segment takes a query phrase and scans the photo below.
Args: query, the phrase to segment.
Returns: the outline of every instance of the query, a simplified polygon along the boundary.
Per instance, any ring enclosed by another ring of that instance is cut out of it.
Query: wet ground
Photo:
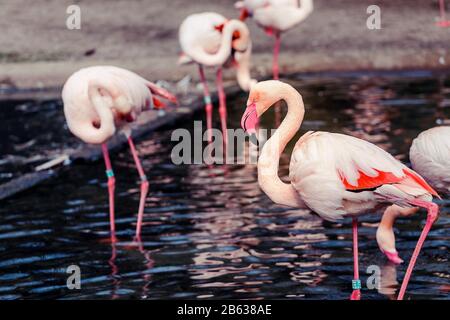
[[[170,142],[171,128],[164,128],[138,141],[138,148],[149,179],[151,192],[146,204],[142,242],[139,246],[132,242],[139,196],[138,178],[131,155],[126,149],[112,156],[117,179],[116,212],[119,242],[114,245],[108,243],[108,218],[107,191],[103,163],[78,163],[66,168],[58,177],[30,190],[3,201],[0,206],[0,299],[32,299],[49,298],[72,299],[104,299],[125,298],[148,299],[166,298],[313,299],[347,299],[350,293],[352,275],[351,226],[349,219],[338,223],[325,222],[307,211],[287,209],[273,204],[257,187],[255,165],[233,165],[209,167],[205,165],[175,166],[171,161],[170,154],[175,142]],[[362,73],[306,75],[290,80],[302,93],[308,111],[300,133],[310,130],[341,132],[364,138],[381,146],[403,161],[408,162],[407,153],[412,140],[420,132],[450,117],[450,76],[425,72],[409,72],[400,74],[384,73],[366,74]],[[53,152],[64,144],[75,147],[78,143],[64,128],[60,101],[23,101],[3,102],[0,109],[2,142],[0,149],[0,181],[5,182],[40,161],[37,157]],[[432,230],[419,259],[407,292],[407,297],[413,299],[448,299],[450,286],[449,259],[450,201],[442,202],[441,216]],[[378,250],[375,239],[375,229],[379,214],[363,217],[360,229],[360,262],[363,284],[367,278],[366,269],[373,264],[381,269],[381,290],[363,289],[363,299],[394,299],[406,267],[389,264]],[[397,224],[397,248],[404,259],[409,259],[424,222],[425,213],[421,212],[414,217],[399,220]],[[229,99],[229,128],[238,128],[246,99],[245,93]],[[66,287],[67,267],[75,264],[81,268],[81,290],[70,290]],[[286,176],[290,153],[288,149],[281,161],[280,173]],[[180,125],[192,131],[193,120],[204,119],[202,112]],[[262,126],[273,127],[274,117],[271,113],[263,119]]]

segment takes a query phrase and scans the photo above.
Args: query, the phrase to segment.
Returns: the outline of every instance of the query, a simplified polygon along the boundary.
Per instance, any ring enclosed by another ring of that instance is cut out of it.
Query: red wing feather
[[[434,196],[439,197],[436,191],[420,176],[411,170],[403,169],[404,177],[398,177],[393,174],[389,172],[385,172],[375,169],[374,170],[378,172],[378,175],[374,177],[367,176],[364,172],[358,170],[359,176],[356,187],[349,183],[343,175],[339,173],[341,180],[347,190],[358,190],[371,189],[379,187],[385,184],[393,184],[405,182],[406,185],[407,181],[429,192]]]
[[[397,183],[403,180],[405,178],[400,176],[400,178],[389,172],[385,172],[373,169],[378,172],[378,175],[374,177],[367,176],[363,171],[358,170],[359,176],[356,187],[349,183],[344,176],[340,172],[340,177],[342,182],[347,190],[373,189],[385,184],[390,184]]]

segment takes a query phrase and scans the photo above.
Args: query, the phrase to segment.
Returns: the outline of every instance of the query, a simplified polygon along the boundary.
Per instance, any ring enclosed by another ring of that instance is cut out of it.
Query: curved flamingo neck
[[[86,136],[84,140],[89,143],[97,143],[95,144],[103,143],[112,136],[115,132],[115,127],[114,116],[112,111],[104,97],[100,93],[101,89],[107,90],[112,103],[114,96],[113,92],[104,86],[100,84],[95,81],[91,81],[88,85],[88,97],[94,108],[100,120],[99,127],[95,128],[92,123],[87,124],[84,130],[85,136]]]
[[[251,42],[248,48],[245,52],[236,52],[235,57],[237,65],[237,69],[236,74],[237,81],[242,90],[249,91],[252,85],[257,82],[251,78],[250,71],[250,64],[251,64],[250,60],[251,54]]]
[[[219,49],[216,53],[212,54],[207,53],[202,47],[198,47],[191,56],[197,62],[207,66],[216,66],[224,64],[231,54],[233,35],[234,31],[238,31],[242,34],[246,33],[245,32],[242,22],[235,20],[231,20],[226,22],[223,28],[222,33],[221,43]]]
[[[304,106],[301,95],[295,89],[288,85],[280,83],[274,87],[277,98],[275,102],[281,100],[285,100],[288,106],[288,111],[286,116],[279,127],[267,142],[263,146],[258,162],[258,180],[261,187],[266,194],[276,203],[289,206],[302,208],[306,207],[297,192],[290,183],[286,183],[281,180],[278,175],[279,163],[280,158],[287,144],[294,136],[299,129],[303,120],[304,114]]]

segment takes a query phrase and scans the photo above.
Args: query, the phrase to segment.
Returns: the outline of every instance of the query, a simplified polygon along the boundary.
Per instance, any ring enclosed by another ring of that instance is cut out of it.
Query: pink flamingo
[[[251,85],[257,82],[250,78],[249,68],[250,66],[251,44],[249,31],[246,25],[242,22],[238,20],[228,20],[220,14],[209,12],[204,13],[192,14],[185,19],[180,26],[179,33],[179,37],[181,48],[183,52],[179,60],[179,64],[195,62],[199,65],[200,78],[203,85],[205,106],[206,110],[208,135],[208,142],[212,141],[211,129],[212,127],[212,103],[207,83],[205,77],[203,66],[212,67],[218,67],[216,75],[216,83],[218,88],[219,102],[219,111],[225,146],[227,141],[227,126],[226,119],[227,115],[226,106],[226,99],[222,81],[222,66],[229,61],[237,67],[237,79],[240,86],[243,90],[248,91]]]
[[[273,54],[273,79],[278,80],[279,78],[279,69],[278,60],[281,38],[281,33],[290,29],[302,22],[313,12],[313,0],[244,0],[235,3],[235,7],[241,10],[241,14],[240,19],[244,21],[247,17],[252,16],[256,23],[265,29],[266,33],[270,36],[274,35],[275,39]]]
[[[141,112],[149,109],[165,107],[164,105],[156,96],[162,97],[172,102],[177,103],[176,97],[164,89],[128,70],[112,66],[95,66],[79,70],[69,77],[64,86],[62,93],[62,97],[64,105],[64,111],[68,127],[71,132],[86,143],[102,145],[102,150],[106,167],[106,173],[108,180],[109,206],[111,239],[115,241],[114,197],[115,179],[106,142],[115,134],[117,128],[121,128],[123,133],[127,136],[128,141],[141,181],[140,188],[141,192],[136,229],[136,239],[140,238],[144,207],[149,185],[136,150],[128,123],[135,121]]]
[[[450,127],[441,126],[430,129],[423,132],[414,140],[410,149],[410,158],[413,169],[421,174],[435,189],[443,194],[450,194]],[[386,209],[377,232],[377,241],[381,250],[387,257],[391,261],[397,264],[404,262],[398,255],[395,244],[395,237],[393,228],[396,218],[410,215],[416,212],[420,208],[403,208],[395,205]]]
[[[361,283],[359,279],[357,229],[359,215],[379,207],[394,203],[404,207],[416,206],[426,208],[428,212],[426,224],[419,239],[404,278],[398,298],[402,300],[415,263],[425,239],[433,223],[438,218],[438,206],[431,201],[437,194],[417,173],[408,168],[382,149],[366,141],[346,135],[326,132],[307,132],[297,142],[292,153],[289,173],[290,183],[283,182],[278,175],[279,158],[288,143],[300,128],[305,112],[302,96],[291,86],[275,79],[258,83],[251,88],[246,109],[240,124],[248,133],[254,133],[259,117],[278,101],[285,100],[288,106],[288,113],[277,130],[263,146],[258,162],[258,181],[261,188],[275,203],[300,208],[308,208],[317,213],[324,219],[333,221],[348,216],[353,218],[353,238],[354,276],[351,299],[360,299]]]

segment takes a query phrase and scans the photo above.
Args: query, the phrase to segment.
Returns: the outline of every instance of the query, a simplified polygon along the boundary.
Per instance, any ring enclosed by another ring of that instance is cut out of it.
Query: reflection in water
[[[0,208],[0,299],[37,298],[86,299],[228,298],[251,299],[274,298],[313,299],[347,299],[351,288],[352,263],[351,242],[351,222],[347,220],[332,223],[321,220],[306,210],[297,210],[274,205],[260,190],[257,183],[256,166],[251,164],[210,166],[202,165],[174,166],[169,158],[174,143],[170,142],[171,128],[157,132],[139,141],[137,147],[150,182],[150,192],[146,202],[142,242],[124,242],[133,237],[139,189],[133,161],[127,150],[114,154],[112,160],[117,173],[116,205],[117,243],[104,242],[108,228],[107,195],[102,163],[73,165],[55,179],[3,202]],[[442,75],[433,76],[427,73],[415,73],[402,77],[391,74],[366,76],[358,74],[337,78],[328,75],[310,76],[291,81],[302,93],[307,109],[304,125],[297,137],[309,130],[323,130],[351,134],[376,143],[407,163],[410,142],[420,132],[449,117],[450,79]],[[78,146],[64,128],[60,102],[10,102],[0,112],[6,124],[0,130],[7,142],[0,149],[0,180],[5,181],[38,160],[30,159],[39,149],[42,154],[50,154],[54,148],[61,148],[64,141],[71,147]],[[443,201],[440,218],[432,230],[416,267],[407,293],[412,299],[427,298],[448,298],[449,220],[450,201]],[[370,215],[361,219],[360,236],[360,264],[363,284],[369,275],[364,272],[369,265],[379,265],[382,273],[380,290],[363,290],[364,299],[394,299],[406,267],[390,265],[379,251],[374,238],[379,215]],[[399,220],[397,224],[397,247],[403,259],[408,260],[416,243],[425,215],[419,214],[414,217]],[[238,128],[247,97],[244,93],[229,100],[229,128]],[[82,275],[82,290],[67,290],[65,269],[72,264],[80,265]],[[287,177],[292,143],[281,159],[280,176]],[[57,136],[42,134],[39,124],[46,120],[39,117],[52,117],[51,129]],[[261,120],[261,128],[274,128],[274,112]],[[17,120],[25,117],[29,125],[19,131]],[[187,120],[184,128],[193,129],[193,122]],[[53,201],[42,202],[50,193]]]
[[[397,298],[396,293],[399,283],[397,280],[397,267],[394,263],[390,262],[386,262],[381,269],[380,284],[378,291],[382,294],[388,297],[389,299],[394,300]]]

